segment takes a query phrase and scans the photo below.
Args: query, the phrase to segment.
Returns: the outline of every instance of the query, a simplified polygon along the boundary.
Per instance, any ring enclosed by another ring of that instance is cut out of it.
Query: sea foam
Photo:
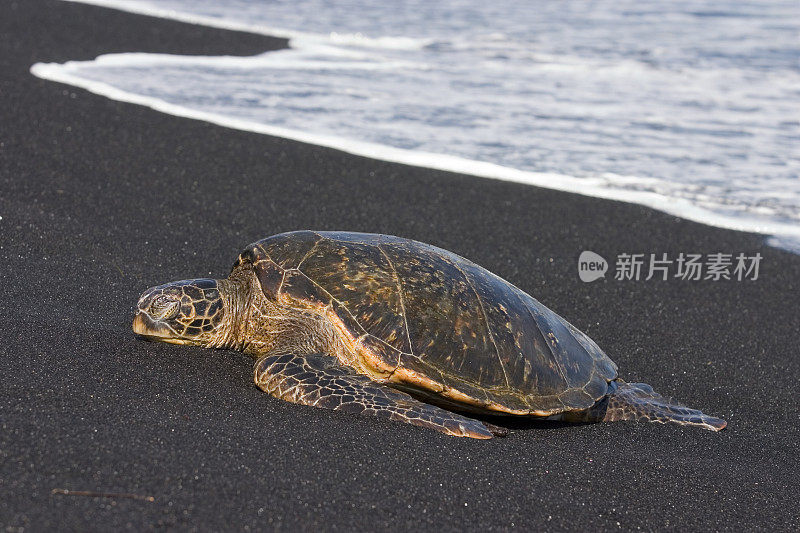
[[[693,220],[717,226],[778,236],[770,242],[790,249],[800,238],[800,121],[797,102],[800,79],[792,36],[800,24],[800,16],[779,0],[759,6],[740,4],[726,6],[738,17],[699,17],[696,3],[678,3],[669,7],[629,2],[594,14],[569,1],[532,12],[514,2],[492,7],[473,0],[448,0],[431,7],[425,2],[402,1],[405,11],[364,3],[356,20],[334,4],[311,0],[266,4],[246,1],[168,0],[157,4],[127,0],[81,0],[88,3],[187,22],[290,38],[291,49],[248,57],[189,57],[139,53],[103,55],[94,61],[33,65],[36,76],[78,86],[108,97],[230,127],[318,144],[365,156],[642,204]]]

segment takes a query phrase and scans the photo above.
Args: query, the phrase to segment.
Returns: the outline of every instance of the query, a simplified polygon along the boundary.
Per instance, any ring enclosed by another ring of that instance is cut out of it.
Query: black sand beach
[[[177,118],[36,78],[28,72],[32,63],[94,58],[108,52],[139,51],[190,54],[252,54],[286,45],[283,40],[198,27],[61,1],[0,2],[0,270],[2,274],[0,369],[0,525],[8,531],[144,529],[253,530],[480,530],[489,529],[796,530],[800,528],[798,418],[800,257],[762,245],[762,237],[703,226],[639,206],[366,159],[323,148]],[[250,358],[234,352],[186,348],[143,342],[131,333],[132,309],[140,292],[153,284],[189,277],[224,277],[242,246],[270,234],[303,228],[382,232],[430,242],[470,258],[523,288],[593,337],[618,364],[624,380],[645,382],[730,423],[722,433],[655,424],[515,424],[509,438],[484,441],[458,439],[400,424],[303,407],[270,398],[252,385]],[[587,248],[611,259],[620,253],[762,253],[761,273],[757,281],[579,281],[576,257]],[[154,501],[52,494],[54,489],[151,495]]]

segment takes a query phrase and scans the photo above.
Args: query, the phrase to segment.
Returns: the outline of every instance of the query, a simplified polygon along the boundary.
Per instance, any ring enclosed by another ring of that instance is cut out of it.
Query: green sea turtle
[[[298,231],[273,236],[250,245],[240,254],[227,280],[197,279],[174,282],[149,289],[140,297],[132,330],[150,339],[171,343],[240,350],[255,357],[254,378],[257,386],[275,397],[301,404],[356,413],[367,413],[430,428],[452,435],[486,439],[507,431],[466,415],[470,413],[535,417],[581,422],[651,420],[722,430],[727,422],[685,407],[655,393],[649,385],[626,383],[617,377],[617,366],[590,338],[528,294],[481,267],[451,252],[415,241],[384,235],[337,232]]]

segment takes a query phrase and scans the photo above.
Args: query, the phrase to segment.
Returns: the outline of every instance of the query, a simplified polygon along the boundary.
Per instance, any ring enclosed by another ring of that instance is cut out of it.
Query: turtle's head
[[[220,282],[212,279],[194,279],[174,282],[151,288],[144,292],[138,302],[136,314],[133,323],[133,331],[151,340],[178,344],[199,345],[208,346],[215,342],[221,334],[221,326],[225,312],[224,298],[220,290]]]

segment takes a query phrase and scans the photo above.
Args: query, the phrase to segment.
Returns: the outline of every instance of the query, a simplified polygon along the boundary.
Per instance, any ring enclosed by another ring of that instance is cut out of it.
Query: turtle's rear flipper
[[[706,415],[698,410],[688,408],[673,400],[656,393],[649,385],[641,383],[628,383],[618,380],[610,384],[609,394],[591,408],[585,411],[565,414],[564,419],[574,421],[601,422],[608,422],[628,420],[662,422],[701,427],[713,431],[719,431],[725,428],[728,423],[724,420]]]
[[[285,354],[281,355],[266,355],[257,360],[254,369],[254,379],[258,387],[275,397],[291,402],[340,411],[369,414],[433,429],[450,435],[486,439],[506,434],[506,430],[493,426],[488,426],[483,423],[419,401],[405,393],[373,381],[340,364],[335,357],[321,354],[305,355]]]

